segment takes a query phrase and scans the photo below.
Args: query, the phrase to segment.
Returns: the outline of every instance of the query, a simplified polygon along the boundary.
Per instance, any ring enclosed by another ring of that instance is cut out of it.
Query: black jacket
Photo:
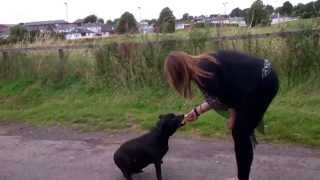
[[[213,76],[208,78],[200,77],[200,83],[197,83],[199,87],[205,95],[212,98],[216,98],[222,103],[231,108],[239,109],[244,106],[247,98],[254,98],[255,91],[258,87],[262,79],[262,69],[264,64],[264,60],[259,58],[254,57],[244,54],[238,52],[230,51],[220,51],[211,55],[217,60],[218,64],[213,63],[208,60],[201,61],[199,65],[200,68],[209,72],[213,73]]]

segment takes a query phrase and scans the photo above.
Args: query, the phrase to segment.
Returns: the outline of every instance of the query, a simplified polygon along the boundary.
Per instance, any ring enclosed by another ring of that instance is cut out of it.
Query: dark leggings
[[[261,83],[255,92],[245,99],[244,103],[242,107],[236,110],[236,115],[235,124],[232,133],[238,170],[238,180],[248,180],[249,178],[250,171],[253,158],[253,145],[250,137],[254,134],[254,130],[263,118],[264,114],[272,100],[275,96],[278,90],[278,80],[276,75],[273,71],[269,76],[262,80]]]

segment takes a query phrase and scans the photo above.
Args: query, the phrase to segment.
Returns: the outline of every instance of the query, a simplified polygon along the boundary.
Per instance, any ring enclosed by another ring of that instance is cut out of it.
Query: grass
[[[0,88],[0,119],[27,122],[39,125],[48,125],[54,123],[59,123],[68,126],[83,129],[87,131],[100,130],[113,130],[129,128],[136,125],[143,129],[148,129],[153,126],[159,114],[170,112],[178,112],[183,113],[188,111],[193,105],[197,104],[202,100],[200,95],[192,101],[186,101],[169,90],[153,88],[146,88],[135,91],[122,90],[110,92],[106,89],[93,92],[87,90],[86,85],[77,81],[59,88],[47,86],[40,83],[24,80],[10,82],[2,82]],[[320,111],[320,92],[318,87],[306,90],[303,85],[301,87],[284,93],[282,91],[271,106],[265,118],[266,124],[266,134],[259,138],[269,142],[275,142],[301,144],[316,147],[320,147]],[[229,133],[226,127],[224,118],[212,111],[202,117],[197,121],[183,128],[181,131],[187,134],[196,134],[205,136],[225,138]]]

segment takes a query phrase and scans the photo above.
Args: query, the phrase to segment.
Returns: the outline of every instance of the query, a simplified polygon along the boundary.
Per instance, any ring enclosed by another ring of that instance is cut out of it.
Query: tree
[[[158,20],[157,25],[158,26],[161,33],[170,33],[175,32],[175,17],[172,12],[167,6],[166,8],[162,9]]]
[[[231,17],[244,17],[245,15],[244,10],[243,12],[240,8],[236,8],[232,10],[230,14]]]
[[[151,19],[148,23],[148,25],[155,25],[157,22],[157,20],[155,19]]]
[[[305,5],[301,3],[299,3],[299,4],[293,7],[293,13],[291,13],[295,16],[301,16],[303,14],[305,7]]]
[[[114,18],[113,24],[116,28],[117,27],[120,20],[120,18],[116,18],[115,20]]]
[[[183,14],[182,19],[184,21],[188,21],[189,19],[189,15],[190,14],[187,13]]]
[[[103,24],[104,23],[104,19],[100,18],[96,21]]]
[[[250,26],[253,27],[260,24],[261,25],[269,25],[271,22],[270,16],[269,16],[265,7],[262,1],[260,0],[256,0],[252,5],[248,11],[248,12],[245,18],[246,19],[246,23]]]
[[[269,5],[266,5],[265,10],[267,11],[268,15],[272,15],[274,12],[275,11],[273,6]]]
[[[97,22],[98,19],[96,15],[91,15],[87,16],[84,20],[84,23],[93,23]]]
[[[125,12],[120,18],[118,23],[116,31],[119,33],[134,33],[138,31],[137,24],[135,17],[131,13],[127,12]]]
[[[28,31],[21,25],[17,25],[11,28],[10,29],[9,40],[13,42],[15,42],[22,41],[26,39],[28,35]]]
[[[293,9],[293,5],[288,1],[284,2],[284,3],[280,11],[280,14],[283,15],[289,16],[292,15]]]
[[[108,20],[107,19],[106,24],[111,25],[113,25],[113,21],[112,20]]]

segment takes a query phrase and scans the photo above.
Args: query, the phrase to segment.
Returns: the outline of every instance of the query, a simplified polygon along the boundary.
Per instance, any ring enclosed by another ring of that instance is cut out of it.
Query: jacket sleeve
[[[209,105],[212,109],[217,110],[227,111],[228,109],[228,107],[224,104],[220,102],[218,98],[213,98],[207,95],[205,95],[205,100]]]

